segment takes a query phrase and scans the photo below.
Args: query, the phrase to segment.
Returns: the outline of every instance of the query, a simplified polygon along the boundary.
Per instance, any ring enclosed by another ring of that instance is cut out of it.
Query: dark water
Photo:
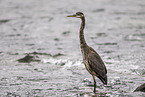
[[[105,95],[111,97],[144,97],[145,93],[141,92],[133,92],[135,88],[144,83],[145,83],[145,9],[145,0],[128,0],[124,1],[106,0],[95,0],[91,1],[87,0],[72,0],[74,1],[65,0],[0,0],[0,76],[0,96],[3,97],[7,96],[10,97],[45,97],[62,97],[66,96],[83,97],[89,97],[94,96],[93,91],[93,81],[91,75],[86,71],[84,66],[82,63],[82,57],[80,51],[79,44],[78,31],[80,24],[80,19],[69,18],[65,17],[78,11],[84,12],[86,19],[86,25],[85,34],[87,43],[97,51],[103,59],[108,70],[108,85],[104,86],[97,77],[96,79],[98,92],[96,96]],[[29,55],[31,60],[24,60]]]

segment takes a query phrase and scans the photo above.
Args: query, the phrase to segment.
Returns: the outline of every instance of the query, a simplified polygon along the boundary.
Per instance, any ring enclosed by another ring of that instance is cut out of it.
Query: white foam
[[[42,62],[47,63],[53,64],[56,65],[60,65],[64,67],[64,69],[67,68],[76,67],[80,68],[84,68],[84,65],[82,65],[82,61],[78,60],[62,59],[58,59],[50,58],[48,59],[43,59]]]

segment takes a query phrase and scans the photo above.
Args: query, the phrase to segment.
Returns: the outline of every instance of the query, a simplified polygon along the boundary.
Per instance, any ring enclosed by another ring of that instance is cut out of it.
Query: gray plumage
[[[81,25],[79,35],[80,41],[80,45],[83,58],[83,61],[88,72],[92,75],[94,82],[94,94],[96,91],[96,85],[95,76],[96,76],[105,84],[107,84],[107,70],[104,63],[98,53],[92,48],[88,46],[85,40],[84,35],[84,31],[83,33],[85,26],[85,18],[83,13],[82,12],[78,12],[74,15],[66,16],[69,17],[76,17],[81,19]]]

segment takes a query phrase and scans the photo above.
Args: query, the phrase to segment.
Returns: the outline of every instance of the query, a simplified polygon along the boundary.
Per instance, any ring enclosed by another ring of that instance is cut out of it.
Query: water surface
[[[73,14],[78,11],[84,12],[86,19],[85,37],[89,46],[93,47],[100,55],[105,62],[108,72],[108,85],[104,86],[97,77],[96,79],[98,95],[105,95],[109,97],[143,97],[145,93],[141,92],[133,92],[137,87],[145,82],[145,16],[145,1],[143,0],[136,1],[128,0],[124,1],[104,0],[91,1],[85,0],[75,0],[71,1],[65,0],[27,0],[23,1],[17,0],[0,0],[0,11],[1,9],[0,18],[0,66],[0,96],[8,96],[35,97],[33,96],[42,97],[62,97],[66,96],[83,97],[89,97],[93,96],[93,81],[91,76],[85,69],[82,60],[79,44],[78,32],[80,24],[80,20],[75,18],[68,18],[65,16]],[[17,61],[23,59],[30,54],[30,60],[24,61],[25,60]]]

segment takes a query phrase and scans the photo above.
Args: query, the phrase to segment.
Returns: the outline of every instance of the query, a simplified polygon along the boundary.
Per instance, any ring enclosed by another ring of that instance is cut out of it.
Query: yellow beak
[[[76,15],[68,15],[70,16],[66,16],[69,17],[76,17]]]

